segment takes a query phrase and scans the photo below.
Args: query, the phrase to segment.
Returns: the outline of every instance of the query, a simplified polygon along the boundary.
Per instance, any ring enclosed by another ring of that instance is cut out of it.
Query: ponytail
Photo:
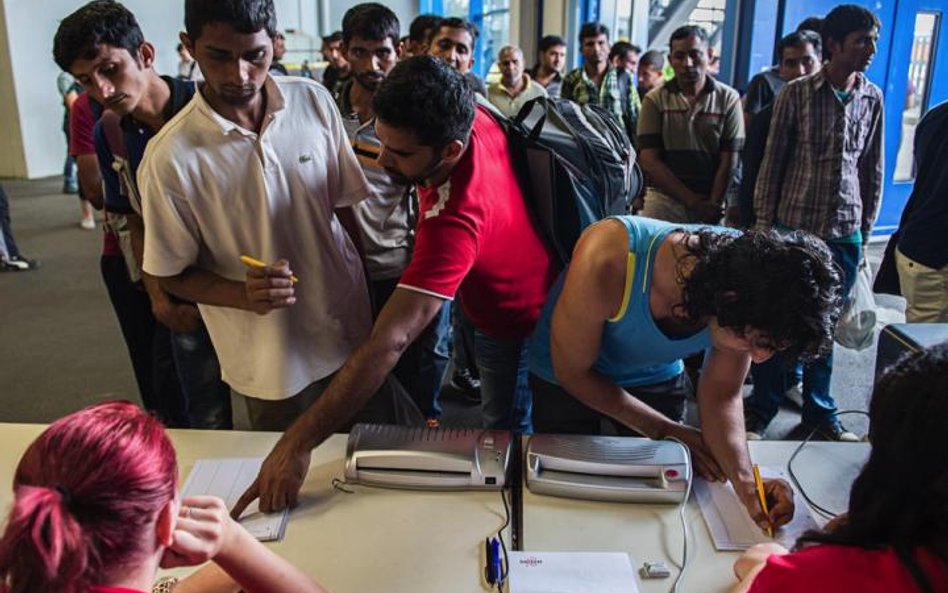
[[[153,526],[160,510],[174,498],[177,473],[174,450],[160,423],[133,404],[126,402],[109,402],[92,406],[55,422],[29,446],[20,461],[14,479],[14,501],[0,545],[0,593],[86,593],[90,587],[110,582],[110,571],[120,570],[144,561],[155,549]]]
[[[67,498],[63,492],[44,487],[18,486],[15,491],[16,500],[6,530],[0,543],[0,574],[6,575],[8,588],[4,593],[23,593],[37,591],[58,591],[64,593],[79,593],[87,590],[90,583],[86,583],[84,577],[89,551],[79,523],[69,510]]]

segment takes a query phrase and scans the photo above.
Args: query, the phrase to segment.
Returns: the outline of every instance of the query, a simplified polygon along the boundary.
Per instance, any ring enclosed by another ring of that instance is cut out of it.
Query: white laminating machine
[[[482,429],[443,429],[419,428],[389,425],[358,424],[353,427],[348,439],[345,475],[348,482],[384,487],[433,490],[494,490],[503,488],[506,484],[512,445],[511,432]]]
[[[533,493],[573,498],[609,501],[655,503],[679,503],[685,495],[691,475],[690,457],[684,445],[670,441],[657,441],[646,438],[599,436],[537,434],[531,437],[526,453],[526,485]]]

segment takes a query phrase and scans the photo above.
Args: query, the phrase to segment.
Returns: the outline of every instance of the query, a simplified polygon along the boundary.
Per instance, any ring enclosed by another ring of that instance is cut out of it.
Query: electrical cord
[[[688,523],[685,516],[685,509],[691,494],[694,477],[694,469],[689,465],[686,488],[684,496],[678,507],[678,512],[682,527],[683,542],[682,561],[680,565],[676,564],[679,569],[679,573],[674,582],[671,591],[674,593],[678,593],[687,567],[689,534]],[[690,452],[687,446],[680,440],[674,437],[666,437],[665,440],[673,441],[682,447],[687,459],[690,459]]]
[[[502,589],[508,573],[509,567],[508,553],[503,534],[503,531],[509,526],[511,519],[510,506],[507,500],[506,493],[506,489],[502,488],[500,491],[502,500],[504,505],[505,515],[505,522],[498,531],[498,538],[500,542],[504,558],[501,572],[497,584],[497,589],[498,593],[502,593]]]
[[[503,534],[504,530],[511,524],[511,513],[510,506],[507,500],[505,488],[501,488],[500,492],[505,514],[505,521],[498,530],[495,538],[487,538],[485,543],[486,563],[484,574],[485,579],[492,589],[496,585],[497,592],[502,593],[508,572],[509,566],[508,553]],[[502,553],[502,561],[497,555],[497,548],[498,542]]]
[[[794,486],[810,507],[814,510],[828,519],[835,518],[840,513],[835,513],[818,504],[807,494],[793,469],[793,463],[795,459],[805,446],[816,434],[820,429],[814,428],[800,444],[796,448],[790,457],[787,463],[787,468],[789,476]],[[869,413],[861,410],[845,410],[835,413],[836,417],[847,415],[861,415],[869,417]]]

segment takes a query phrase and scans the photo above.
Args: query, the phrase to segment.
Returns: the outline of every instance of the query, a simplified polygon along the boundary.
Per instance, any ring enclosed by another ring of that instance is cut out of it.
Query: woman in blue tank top
[[[805,358],[815,357],[831,346],[831,331],[840,312],[839,278],[827,246],[807,233],[740,232],[719,227],[677,225],[636,216],[618,216],[587,228],[577,245],[571,262],[552,289],[529,347],[531,378],[534,394],[533,422],[536,432],[597,434],[603,421],[611,421],[622,434],[637,433],[653,438],[675,437],[689,446],[697,473],[708,479],[728,480],[759,525],[786,523],[793,514],[792,491],[783,480],[765,481],[770,518],[761,510],[744,436],[741,388],[751,362],[763,362],[777,350]],[[703,350],[707,353],[696,393],[703,430],[683,425],[684,398],[693,391],[680,359]]]

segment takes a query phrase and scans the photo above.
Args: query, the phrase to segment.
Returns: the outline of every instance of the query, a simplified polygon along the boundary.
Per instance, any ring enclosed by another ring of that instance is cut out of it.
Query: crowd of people
[[[713,76],[714,51],[706,30],[689,24],[671,33],[667,52],[612,41],[605,25],[589,22],[578,29],[583,65],[565,73],[566,40],[544,36],[531,70],[520,47],[504,46],[496,56],[501,79],[487,86],[472,70],[478,29],[463,19],[419,15],[402,39],[399,17],[381,3],[358,4],[345,13],[340,31],[322,40],[327,66],[321,81],[288,75],[272,0],[186,0],[177,77],[155,71],[156,52],[131,12],[115,0],[94,0],[63,19],[54,38],[54,61],[82,87],[70,106],[69,133],[79,193],[106,214],[101,273],[122,331],[145,409],[170,427],[281,431],[282,435],[231,514],[236,517],[256,498],[265,513],[297,505],[314,446],[357,421],[439,426],[441,386],[448,383],[478,398],[484,428],[597,435],[601,430],[684,442],[701,477],[729,482],[755,523],[780,526],[794,515],[792,488],[782,479],[763,480],[768,512],[761,507],[746,440],[761,437],[786,392],[802,381],[803,424],[825,440],[858,441],[839,421],[830,386],[833,333],[872,229],[882,188],[882,92],[865,76],[882,25],[874,12],[844,4],[779,41],[778,64],[754,78],[745,97]],[[248,543],[217,500],[177,500],[174,455],[157,422],[126,404],[100,404],[57,422],[32,445],[16,474],[17,502],[0,547],[0,592],[145,590],[157,567],[216,559],[221,590],[181,583],[177,590],[314,591],[319,587]],[[568,264],[555,256],[534,221],[501,117],[515,118],[527,101],[546,96],[597,107],[629,136],[645,175],[646,189],[627,214],[609,217],[585,229]],[[741,585],[764,592],[779,571],[805,571],[829,561],[808,546],[891,550],[901,583],[944,586],[948,548],[943,520],[929,531],[870,526],[880,513],[861,507],[874,478],[859,478],[848,519],[800,544],[806,550],[777,560],[759,549],[740,564]],[[902,434],[910,422],[938,419],[938,390],[912,388],[924,375],[940,386],[948,375],[944,348],[900,366],[874,397],[872,431]],[[894,456],[911,454],[920,441],[879,444],[863,475],[886,471]],[[122,508],[79,544],[77,518],[89,505]],[[39,470],[41,460],[74,439],[68,453],[83,461],[67,475]],[[945,466],[933,460],[926,476],[927,504],[945,503]],[[919,401],[896,427],[888,412],[902,395]],[[700,425],[685,424],[686,400],[697,399]],[[128,430],[126,452],[102,444]],[[940,433],[919,431],[916,437],[936,448]],[[210,541],[197,522],[218,525]],[[741,397],[748,374],[754,382],[751,398]],[[84,500],[98,488],[117,496]],[[701,359],[690,372],[682,360],[695,354]],[[922,151],[938,150],[937,131]],[[148,504],[128,504],[132,490]],[[929,212],[945,209],[918,197]]]

